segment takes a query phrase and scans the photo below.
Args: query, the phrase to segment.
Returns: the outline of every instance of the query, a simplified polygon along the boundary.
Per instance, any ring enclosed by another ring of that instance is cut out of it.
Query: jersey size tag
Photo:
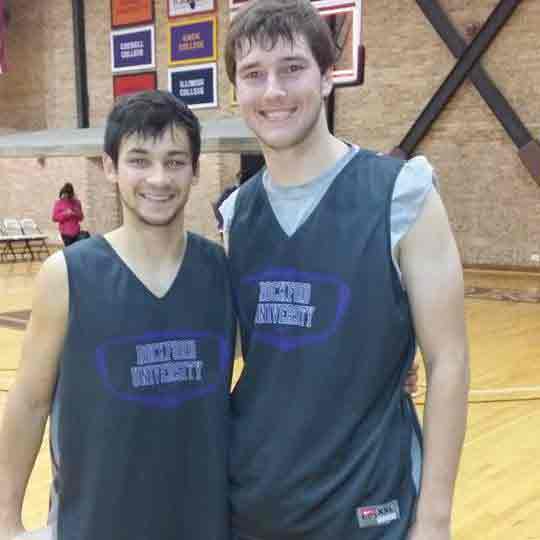
[[[399,505],[396,499],[384,504],[365,507],[360,507],[356,509],[357,518],[360,528],[364,528],[385,525],[400,518]]]

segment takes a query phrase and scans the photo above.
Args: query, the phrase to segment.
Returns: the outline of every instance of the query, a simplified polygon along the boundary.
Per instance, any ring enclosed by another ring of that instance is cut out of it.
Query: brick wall
[[[119,226],[122,221],[122,215],[117,187],[109,182],[105,177],[103,170],[101,159],[85,159],[83,171],[85,175],[83,184],[84,188],[85,211],[87,216],[85,227],[92,232],[105,233]]]
[[[106,0],[91,1],[85,0],[85,25],[87,60],[87,70],[89,101],[89,120],[91,126],[104,126],[107,115],[113,103],[112,76],[110,50],[110,33],[111,27],[110,2]]]
[[[87,209],[86,184],[83,180],[82,172],[86,167],[84,158],[74,158],[68,159],[50,158],[45,160],[44,164],[40,165],[36,159],[0,159],[0,176],[3,180],[0,184],[0,218],[11,217],[32,217],[43,231],[54,241],[58,241],[56,224],[51,219],[53,205],[63,184],[68,181],[74,184],[75,190],[82,203],[85,214],[89,213]]]
[[[77,126],[76,90],[74,64],[74,43],[73,34],[71,0],[49,0],[43,3],[46,7],[44,14],[44,29],[46,37],[46,46],[43,52],[46,69],[44,82],[45,110],[45,124],[48,129],[72,127]]]
[[[20,0],[11,4],[11,20],[8,36],[8,48],[10,71],[0,77],[0,129],[3,134],[20,130],[34,130],[61,127],[72,127],[76,125],[76,107],[75,94],[72,16],[70,0],[48,0],[37,2],[30,0]]]
[[[8,73],[0,75],[0,127],[4,133],[16,130],[31,130],[42,129],[46,127],[46,78],[45,41],[46,37],[45,26],[45,5],[51,2],[34,2],[30,0],[20,0],[11,4],[11,20],[8,32],[8,61],[10,67]]]
[[[442,194],[455,230],[464,261],[471,264],[539,266],[530,260],[532,255],[540,252],[540,190],[519,159],[514,145],[471,83],[466,81],[436,122],[417,151],[426,154],[438,170]],[[454,59],[413,0],[368,0],[365,4],[364,34],[367,51],[366,85],[360,88],[344,89],[337,91],[337,133],[366,147],[387,151],[398,145],[422,110],[454,65]],[[535,138],[540,138],[540,56],[537,50],[536,29],[540,27],[540,2],[525,0],[493,43],[482,63]],[[483,23],[498,2],[494,0],[469,1],[445,0],[441,3],[463,35],[468,25]]]

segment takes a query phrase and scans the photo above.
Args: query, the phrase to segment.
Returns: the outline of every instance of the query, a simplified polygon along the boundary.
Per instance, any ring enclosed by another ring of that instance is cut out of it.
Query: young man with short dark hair
[[[332,88],[331,68],[337,57],[329,29],[308,0],[253,0],[233,18],[225,52],[227,71],[234,85],[241,114],[260,142],[268,168],[244,184],[220,206],[224,220],[246,367],[232,395],[231,500],[235,533],[237,540],[449,540],[452,496],[465,429],[468,380],[468,355],[464,315],[462,270],[456,246],[441,199],[433,186],[433,170],[422,156],[405,162],[358,148],[333,136],[328,130],[324,103]],[[428,382],[423,440],[413,404],[401,388],[415,356],[417,341],[423,353]]]
[[[227,474],[229,396],[235,325],[223,248],[184,230],[184,208],[198,173],[201,143],[199,122],[187,106],[165,91],[139,93],[119,101],[110,113],[106,127],[103,163],[108,180],[119,187],[124,221],[121,227],[103,236],[96,236],[49,257],[38,274],[31,318],[25,339],[16,383],[9,393],[0,439],[0,540],[26,538],[20,519],[24,493],[49,414],[53,472],[50,524],[47,531],[28,533],[28,537],[67,540],[161,540],[194,539],[230,540]]]

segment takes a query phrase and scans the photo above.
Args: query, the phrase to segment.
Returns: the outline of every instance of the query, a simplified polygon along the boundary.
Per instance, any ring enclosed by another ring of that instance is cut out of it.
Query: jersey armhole
[[[423,156],[418,156],[405,163],[396,180],[392,197],[390,223],[392,260],[399,279],[403,287],[401,272],[399,264],[399,243],[416,222],[421,214],[426,200],[433,188],[437,189],[438,182],[432,167],[428,160]]]

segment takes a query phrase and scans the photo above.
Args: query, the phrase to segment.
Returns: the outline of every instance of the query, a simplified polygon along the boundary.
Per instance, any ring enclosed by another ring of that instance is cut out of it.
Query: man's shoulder
[[[403,159],[390,154],[379,151],[367,149],[361,149],[358,153],[357,157],[371,164],[382,167],[389,166],[399,167],[403,166],[407,161]]]
[[[191,245],[189,250],[193,249],[192,253],[201,258],[206,259],[210,262],[221,264],[225,262],[226,255],[223,246],[212,240],[190,231],[188,234],[189,241]]]
[[[64,248],[65,257],[80,256],[96,256],[105,250],[105,242],[100,235],[92,235],[87,238],[82,239]]]
[[[357,179],[362,179],[361,185],[370,185],[376,191],[380,191],[384,185],[390,190],[408,161],[383,153],[364,149],[359,149],[346,168],[345,171],[354,184]]]
[[[79,271],[86,275],[91,275],[94,273],[100,274],[103,268],[109,267],[114,263],[117,258],[111,245],[100,235],[93,235],[88,238],[80,240],[63,249],[63,252],[70,275],[71,273]]]

